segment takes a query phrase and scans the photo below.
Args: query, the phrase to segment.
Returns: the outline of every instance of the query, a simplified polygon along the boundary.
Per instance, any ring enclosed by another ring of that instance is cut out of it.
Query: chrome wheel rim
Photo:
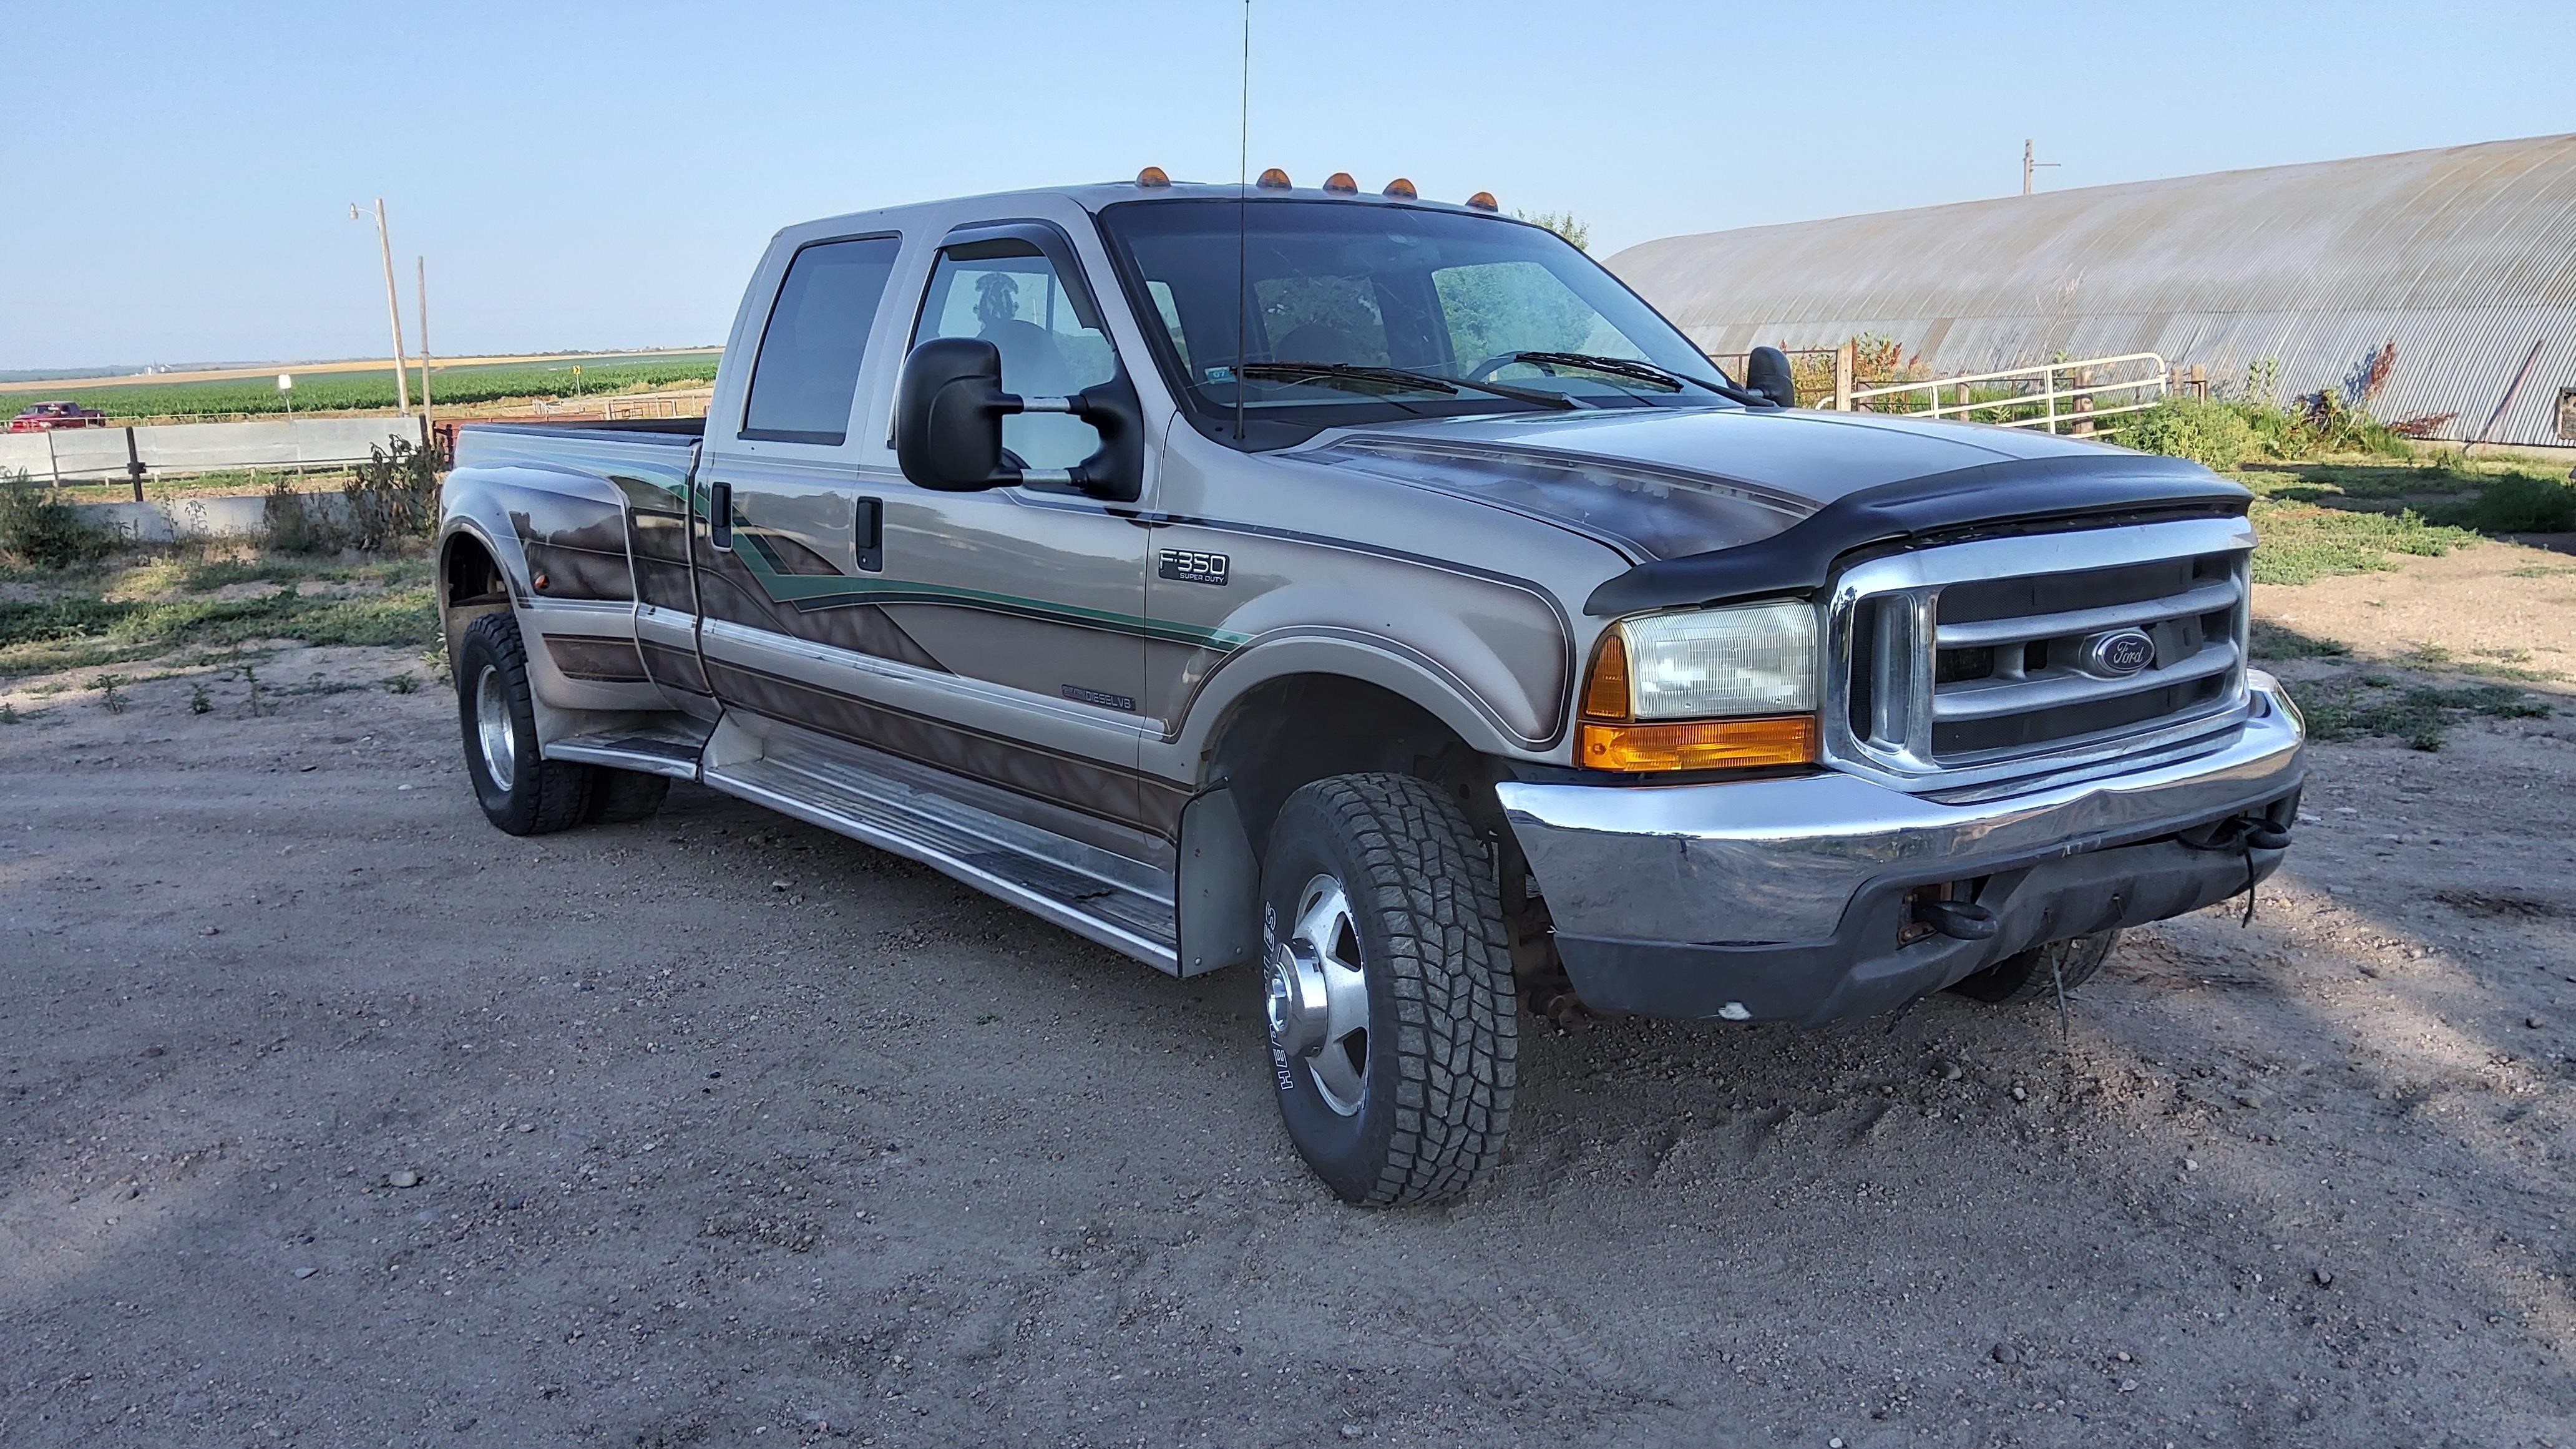
[[[505,681],[497,667],[487,665],[478,677],[475,700],[478,745],[487,774],[497,788],[505,793],[513,788],[515,769],[514,733]]]
[[[1266,973],[1266,1010],[1275,1044],[1281,1051],[1304,1062],[1320,1100],[1338,1116],[1356,1116],[1365,1101],[1369,1042],[1369,1017],[1365,969],[1357,926],[1341,882],[1329,875],[1317,875],[1300,891],[1292,931],[1271,950]]]

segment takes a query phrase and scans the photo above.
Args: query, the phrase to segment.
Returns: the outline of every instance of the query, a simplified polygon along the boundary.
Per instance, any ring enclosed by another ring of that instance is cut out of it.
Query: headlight
[[[1796,600],[1649,616],[1621,621],[1604,634],[1585,682],[1577,764],[1632,772],[1806,763],[1817,756],[1816,616],[1813,606]]]
[[[1615,624],[1626,650],[1629,681],[1629,717],[1639,720],[1691,719],[1813,712],[1816,693],[1815,611],[1801,601],[1778,603],[1642,617]]]

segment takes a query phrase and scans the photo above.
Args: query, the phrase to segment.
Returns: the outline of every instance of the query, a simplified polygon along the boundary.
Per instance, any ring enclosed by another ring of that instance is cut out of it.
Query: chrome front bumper
[[[2303,779],[2303,727],[2277,682],[2251,672],[2253,712],[2231,741],[2193,757],[1973,803],[1945,803],[1837,772],[1736,783],[1628,787],[1504,782],[1497,794],[1549,908],[1561,954],[1578,989],[1595,1004],[1664,1014],[1821,1019],[1885,1008],[2037,942],[2174,914],[2223,898],[2277,865],[2281,852],[2191,850],[2172,841],[2177,832],[2249,812],[2284,809]],[[2002,918],[1991,940],[1899,942],[1906,892],[1924,884],[1982,882],[1975,899]]]

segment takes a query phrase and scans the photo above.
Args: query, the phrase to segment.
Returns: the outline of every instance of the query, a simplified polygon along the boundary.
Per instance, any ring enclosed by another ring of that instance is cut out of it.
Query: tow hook
[[[1962,941],[1986,940],[1998,934],[1999,924],[1993,910],[1972,902],[1956,900],[1932,899],[1916,901],[1914,909],[1915,920],[1942,935]]]
[[[2259,850],[2272,851],[2286,849],[2291,843],[2291,833],[2262,815],[2248,814],[2227,818],[2178,837],[2182,843],[2194,849],[2229,851]]]

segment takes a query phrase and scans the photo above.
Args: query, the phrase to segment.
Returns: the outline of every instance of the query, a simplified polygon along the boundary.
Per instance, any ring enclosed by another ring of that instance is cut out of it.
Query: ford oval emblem
[[[2085,660],[2093,672],[2109,676],[2122,677],[2136,674],[2153,662],[2156,650],[2154,641],[2147,633],[2136,629],[2124,629],[2095,636],[2085,645]]]

